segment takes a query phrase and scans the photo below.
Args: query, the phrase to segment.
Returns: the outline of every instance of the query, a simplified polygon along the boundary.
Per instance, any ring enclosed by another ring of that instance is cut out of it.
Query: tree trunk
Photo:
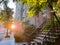
[[[54,16],[59,24],[60,24],[60,22],[58,18],[55,13],[56,12],[52,12],[52,16]],[[47,6],[52,10],[53,10],[53,6],[50,4]]]

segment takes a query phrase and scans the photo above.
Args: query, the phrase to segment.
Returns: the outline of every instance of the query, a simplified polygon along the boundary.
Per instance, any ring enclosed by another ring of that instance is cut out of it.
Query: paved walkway
[[[21,43],[16,43],[16,45],[28,45],[28,42],[19,42]]]

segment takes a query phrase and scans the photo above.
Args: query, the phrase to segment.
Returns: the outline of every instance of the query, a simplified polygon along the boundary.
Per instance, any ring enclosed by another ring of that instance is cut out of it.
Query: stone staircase
[[[55,26],[49,29],[50,30],[45,30],[38,33],[34,39],[30,42],[30,45],[54,45],[57,39],[59,38],[60,34],[60,25],[53,25]]]

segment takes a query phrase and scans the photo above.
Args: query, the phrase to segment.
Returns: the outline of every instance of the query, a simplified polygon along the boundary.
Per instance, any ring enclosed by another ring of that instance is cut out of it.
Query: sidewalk
[[[29,45],[28,42],[21,42],[19,43],[15,43],[15,45]]]

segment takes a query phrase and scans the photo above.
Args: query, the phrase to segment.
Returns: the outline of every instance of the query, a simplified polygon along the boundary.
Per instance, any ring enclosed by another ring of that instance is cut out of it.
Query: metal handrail
[[[32,32],[30,36],[35,33],[37,33],[35,32],[39,30],[36,29],[41,29],[46,22],[44,20],[43,24],[40,24],[42,25],[38,27],[40,28],[37,28]]]
[[[48,24],[46,23],[50,21],[49,20],[45,20],[39,27],[40,28],[35,28],[34,32],[33,30],[32,33],[30,35],[26,35],[31,39],[30,42],[34,37],[35,39],[36,34],[39,33],[40,29],[42,32],[43,30],[41,30],[44,25]]]

